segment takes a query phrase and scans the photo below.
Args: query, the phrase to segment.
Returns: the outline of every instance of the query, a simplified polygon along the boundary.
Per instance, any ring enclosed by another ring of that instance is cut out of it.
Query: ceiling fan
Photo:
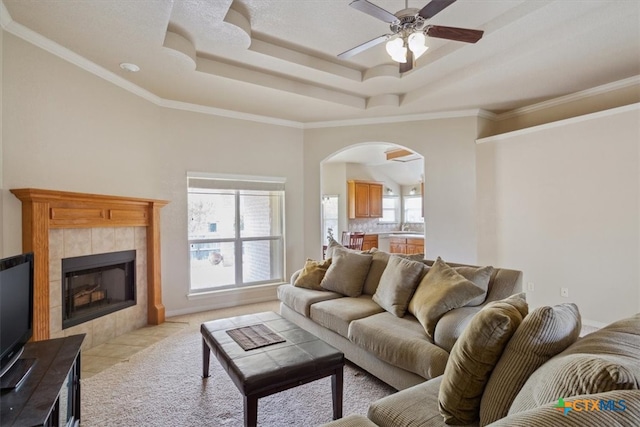
[[[343,59],[349,58],[383,42],[387,42],[386,49],[394,61],[399,62],[399,72],[403,73],[412,70],[415,60],[428,49],[425,45],[425,36],[440,38],[470,43],[475,43],[482,38],[484,31],[427,24],[428,20],[456,1],[457,0],[432,0],[421,9],[408,8],[408,0],[405,0],[405,8],[393,14],[367,0],[354,0],[348,5],[358,10],[390,24],[391,33],[382,35],[344,52],[337,56]]]

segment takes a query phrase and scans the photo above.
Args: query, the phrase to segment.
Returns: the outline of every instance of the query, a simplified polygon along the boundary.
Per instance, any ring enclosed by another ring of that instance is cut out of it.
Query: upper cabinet
[[[374,182],[358,181],[349,180],[348,183],[348,215],[349,219],[364,218],[382,218],[382,204],[383,184]]]

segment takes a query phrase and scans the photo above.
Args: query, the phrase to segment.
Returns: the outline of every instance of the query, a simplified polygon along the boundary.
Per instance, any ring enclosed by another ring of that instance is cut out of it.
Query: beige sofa
[[[279,287],[280,315],[344,352],[346,358],[397,389],[402,390],[443,374],[451,349],[471,318],[487,304],[521,291],[523,274],[519,271],[500,268],[494,268],[488,277],[487,292],[474,302],[478,305],[452,309],[437,320],[432,336],[428,336],[422,324],[409,312],[400,317],[386,310],[375,301],[379,283],[391,259],[395,258],[384,252],[374,250],[370,255],[371,263],[359,272],[364,278],[362,293],[356,296],[346,296],[342,293],[329,291],[322,288],[310,289],[294,286],[301,272],[294,273],[290,283]],[[419,279],[424,279],[427,271],[434,261],[420,261],[425,265],[424,272]],[[329,277],[332,268],[338,268],[338,260],[326,271]],[[344,276],[358,274],[353,267]],[[459,264],[448,264],[456,268],[465,267]],[[339,284],[333,284],[343,292]],[[477,268],[467,268],[473,272]]]
[[[570,342],[576,330],[575,316],[567,315],[576,308],[571,303],[562,306],[537,308],[524,318],[501,354],[479,396],[478,418],[474,422],[456,425],[504,427],[555,426],[612,426],[631,427],[640,425],[640,313],[613,323],[576,341],[557,354],[552,355]],[[444,375],[378,400],[370,405],[368,416],[352,415],[325,425],[323,427],[375,427],[446,426],[442,412],[443,384],[448,381],[449,366]]]

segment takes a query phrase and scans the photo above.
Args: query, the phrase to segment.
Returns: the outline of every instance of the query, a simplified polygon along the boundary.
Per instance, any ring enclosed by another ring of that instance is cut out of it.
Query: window
[[[338,230],[338,223],[339,219],[338,210],[338,195],[323,195],[322,200],[322,219],[323,241],[325,245],[328,245],[328,241],[327,237],[329,233],[329,228],[335,237]]]
[[[190,252],[190,291],[194,293],[199,292],[258,284],[284,282],[284,181],[267,181],[232,179],[217,177],[210,178],[199,176],[188,177],[188,241]]]
[[[404,223],[418,223],[423,222],[422,207],[422,197],[418,195],[413,196],[404,196]]]
[[[383,208],[383,215],[378,222],[393,223],[398,223],[399,200],[398,196],[383,196],[382,202]]]

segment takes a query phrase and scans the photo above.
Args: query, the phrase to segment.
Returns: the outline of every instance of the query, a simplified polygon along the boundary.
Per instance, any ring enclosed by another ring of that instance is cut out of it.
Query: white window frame
[[[424,219],[422,215],[422,207],[421,205],[418,211],[418,208],[413,208],[410,210],[416,210],[420,219],[416,221],[416,220],[412,221],[408,220],[409,215],[408,214],[410,208],[407,207],[407,200],[413,199],[418,199],[422,200],[422,196],[418,194],[414,195],[403,195],[403,223],[423,223]]]
[[[400,200],[399,196],[395,195],[383,195],[383,217],[378,219],[378,223],[384,223],[389,224],[396,223],[400,223],[399,212],[400,214]],[[395,203],[393,208],[385,208],[385,200],[391,200]],[[394,211],[394,217],[392,220],[385,217],[384,213],[390,211]]]
[[[228,242],[234,242],[234,248],[235,284],[215,285],[208,287],[193,287],[189,276],[189,294],[195,294],[218,290],[284,282],[285,268],[285,193],[284,189],[285,179],[277,177],[264,177],[218,174],[206,174],[189,172],[187,176],[187,196],[193,191],[212,191],[219,190],[232,191],[235,198],[235,224],[242,224],[242,214],[240,207],[240,197],[244,191],[268,191],[278,193],[280,201],[279,212],[279,218],[271,218],[279,223],[280,234],[264,236],[242,237],[242,226],[235,227],[235,237],[192,239],[187,235],[189,252],[192,244],[218,244]],[[263,281],[243,282],[243,242],[270,241],[276,243],[275,247],[280,248],[270,256],[271,268],[275,268],[279,273],[278,277]],[[189,255],[190,273],[192,257]]]

